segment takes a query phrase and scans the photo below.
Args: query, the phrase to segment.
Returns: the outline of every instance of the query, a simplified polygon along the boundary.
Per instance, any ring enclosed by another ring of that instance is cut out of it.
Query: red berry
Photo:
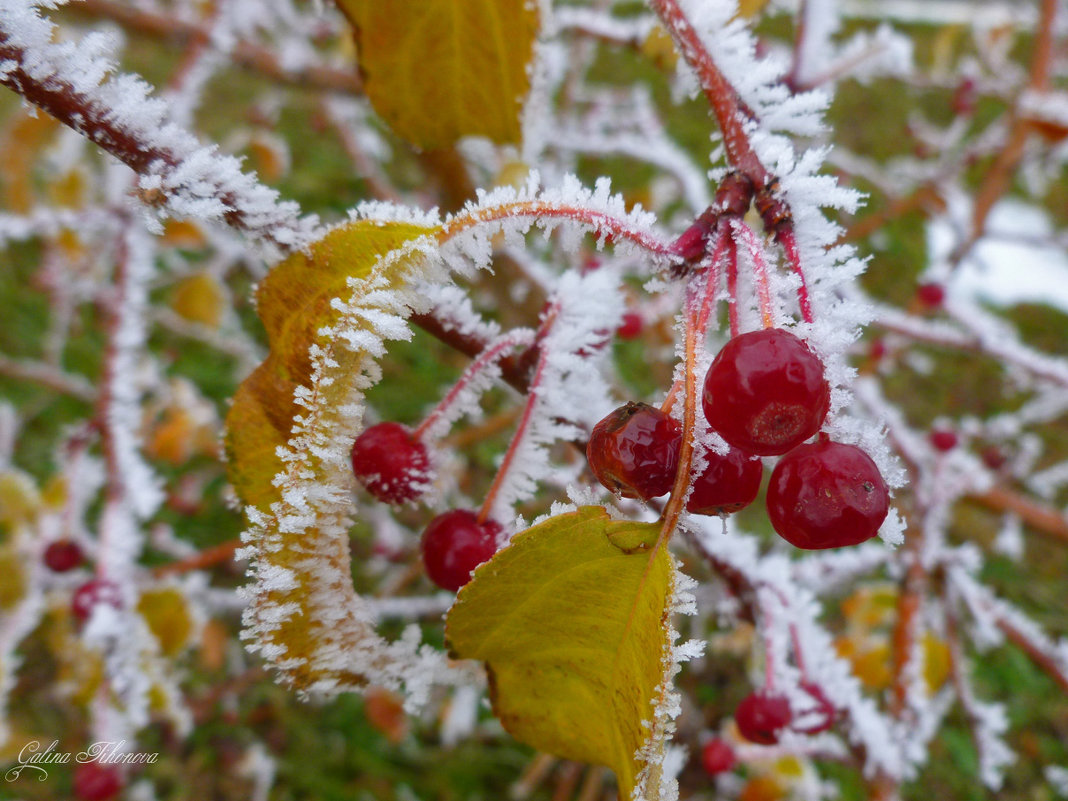
[[[478,565],[490,559],[497,550],[497,535],[501,530],[501,525],[491,520],[479,522],[475,513],[468,510],[452,510],[434,518],[424,531],[422,539],[422,556],[427,573],[433,582],[446,590],[457,591],[470,580],[470,574]]]
[[[377,499],[386,503],[399,504],[412,500],[420,496],[429,477],[429,460],[425,445],[413,436],[408,428],[395,422],[383,422],[370,427],[360,434],[352,446],[351,457],[354,474],[359,482]]]
[[[882,338],[876,338],[871,341],[869,353],[870,357],[873,361],[880,361],[885,357],[887,350],[885,342]]]
[[[942,285],[933,283],[926,283],[918,286],[916,292],[916,299],[924,306],[930,308],[937,308],[941,306],[945,299],[945,290]]]
[[[826,417],[829,405],[830,389],[824,375],[823,364],[801,339],[784,330],[771,328],[747,333],[731,339],[718,354],[710,367],[704,382],[703,407],[708,423],[730,444],[754,455],[773,455],[785,453],[816,433]]]
[[[623,316],[621,323],[618,327],[616,332],[619,338],[625,340],[629,340],[637,338],[641,333],[644,326],[644,322],[642,316],[636,312],[628,311]]]
[[[702,747],[701,760],[703,768],[709,775],[714,776],[727,772],[733,769],[736,763],[736,756],[730,745],[720,738],[713,738]]]
[[[943,452],[947,452],[952,450],[958,445],[958,438],[956,433],[950,430],[942,429],[934,429],[929,434],[929,440],[932,446],[937,450]]]
[[[792,722],[792,714],[788,700],[783,696],[771,694],[762,690],[751,693],[740,703],[735,712],[735,720],[741,735],[751,742],[764,745],[772,745],[778,743],[780,731]]]
[[[778,534],[797,548],[820,549],[859,544],[874,536],[888,513],[889,499],[887,487],[876,465],[864,451],[852,445],[837,443],[823,437],[818,442],[800,446],[782,458],[773,470],[768,489],[767,506],[770,521]]]
[[[629,402],[608,415],[594,426],[587,447],[587,455],[591,469],[599,481],[607,488],[627,498],[650,499],[667,493],[672,487],[677,470],[681,443],[681,430],[677,421],[659,409],[643,403]]]
[[[67,572],[81,565],[84,561],[84,555],[80,546],[72,540],[55,540],[49,544],[43,553],[43,561],[48,568],[55,572]]]
[[[71,610],[76,619],[83,623],[88,620],[96,606],[100,604],[108,604],[117,609],[122,609],[122,598],[120,589],[113,581],[103,578],[97,578],[89,581],[77,588],[72,596]]]
[[[123,780],[122,775],[118,767],[113,765],[104,765],[97,762],[88,762],[77,765],[74,772],[73,781],[74,796],[81,801],[108,801],[118,796],[123,787]]]
[[[762,462],[733,447],[724,456],[708,449],[705,454],[708,463],[703,471],[693,482],[693,487],[686,506],[688,511],[695,514],[720,515],[735,512],[749,505],[757,497],[763,473]]]

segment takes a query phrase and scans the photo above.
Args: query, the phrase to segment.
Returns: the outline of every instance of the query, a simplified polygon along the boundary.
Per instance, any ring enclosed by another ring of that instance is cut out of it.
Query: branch
[[[149,205],[165,207],[175,216],[220,220],[285,252],[301,247],[311,239],[318,221],[299,217],[296,203],[278,201],[278,193],[258,183],[255,178],[240,171],[238,160],[219,154],[216,148],[202,146],[192,134],[168,121],[166,103],[148,96],[149,86],[131,74],[106,79],[113,66],[96,51],[100,42],[83,40],[73,47],[52,43],[54,26],[38,14],[35,6],[27,1],[0,11],[0,82],[108,152],[140,175],[140,198]]]
[[[240,39],[234,44],[230,57],[236,65],[258,73],[275,82],[300,87],[358,95],[363,93],[362,82],[356,72],[324,65],[286,66],[279,61],[275,52],[263,46]],[[92,17],[109,19],[128,29],[155,39],[183,46],[194,40],[210,41],[210,33],[207,28],[170,15],[157,14],[142,8],[133,7],[109,0],[83,0],[69,7],[73,12]]]

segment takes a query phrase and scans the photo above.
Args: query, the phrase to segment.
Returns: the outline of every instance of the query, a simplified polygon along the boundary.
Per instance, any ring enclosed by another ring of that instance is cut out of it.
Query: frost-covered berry
[[[670,492],[678,466],[681,443],[681,429],[677,421],[661,410],[644,403],[629,402],[613,411],[594,426],[587,447],[587,455],[591,470],[603,486],[625,497],[648,500]]]
[[[449,511],[434,518],[423,533],[421,547],[424,564],[428,575],[433,582],[444,589],[457,591],[470,580],[471,572],[480,564],[490,559],[497,550],[497,535],[502,530],[499,524],[491,520],[480,522],[474,512],[462,509]]]
[[[80,801],[109,801],[117,797],[121,791],[124,785],[122,774],[117,766],[103,764],[94,761],[78,764],[74,771],[73,782],[74,797]]]
[[[712,738],[702,747],[701,756],[702,767],[708,775],[715,776],[732,770],[736,763],[736,757],[734,751],[728,743],[719,738]]]
[[[429,459],[425,445],[413,436],[408,428],[396,422],[384,422],[372,426],[361,433],[352,446],[351,455],[353,471],[358,481],[379,501],[394,504],[402,504],[420,496],[429,479]]]
[[[77,620],[84,623],[88,620],[96,606],[100,604],[107,604],[117,609],[122,609],[122,597],[120,589],[113,581],[105,578],[95,578],[78,587],[73,594],[71,604],[71,612]]]
[[[43,555],[43,560],[46,566],[54,572],[66,572],[74,569],[84,563],[84,555],[80,546],[74,541],[64,539],[54,541],[47,546]]]
[[[735,721],[742,736],[751,742],[763,745],[773,745],[778,742],[781,731],[792,722],[792,713],[788,700],[783,696],[760,690],[752,693],[744,698],[735,711]]]
[[[771,328],[738,335],[730,340],[717,355],[709,369],[704,382],[703,407],[709,425],[730,444],[751,454],[764,456],[782,454],[814,435],[822,424],[828,412],[830,391],[822,362],[802,340],[786,330]]]
[[[728,514],[738,511],[754,501],[758,493],[763,473],[763,467],[761,461],[731,446],[726,454],[720,454],[712,450],[706,452],[707,465],[693,481],[692,488],[686,507],[688,511],[695,514],[716,515]]]
[[[888,512],[889,496],[887,487],[876,465],[864,451],[852,445],[833,442],[824,436],[817,442],[800,446],[783,457],[772,472],[767,495],[767,507],[769,518],[776,532],[791,544],[804,549],[822,549],[859,544],[875,536]]]

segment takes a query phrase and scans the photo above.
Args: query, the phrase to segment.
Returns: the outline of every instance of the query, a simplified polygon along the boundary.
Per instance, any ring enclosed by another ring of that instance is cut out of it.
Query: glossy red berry
[[[677,470],[681,445],[681,429],[677,421],[659,409],[643,403],[630,402],[613,411],[594,426],[587,447],[587,455],[591,469],[602,485],[624,497],[647,500],[667,493],[672,487]]]
[[[735,712],[735,721],[742,736],[751,742],[764,745],[772,745],[778,742],[781,730],[788,726],[792,720],[792,712],[788,701],[785,697],[760,690],[751,693],[740,703]]]
[[[934,283],[925,283],[918,286],[916,292],[916,298],[922,306],[929,308],[938,308],[944,303],[945,297],[945,290],[942,285]]]
[[[720,738],[713,738],[704,745],[701,752],[701,762],[705,772],[711,776],[715,776],[732,770],[736,764],[736,755],[730,745]]]
[[[73,789],[75,797],[81,801],[108,801],[117,797],[123,787],[123,777],[118,767],[114,765],[107,765],[96,762],[87,762],[76,765],[73,778]]]
[[[776,532],[797,548],[820,549],[859,544],[875,536],[887,514],[889,505],[888,489],[876,465],[864,451],[852,445],[837,443],[823,437],[817,442],[800,446],[781,459],[772,472],[767,495],[767,508],[770,520]]]
[[[943,452],[947,452],[952,450],[958,445],[958,438],[956,433],[950,430],[944,429],[934,429],[929,434],[929,440],[932,446],[937,450]]]
[[[619,338],[625,340],[629,340],[637,338],[641,333],[644,326],[644,322],[642,316],[636,312],[629,311],[623,314],[621,323],[618,327],[616,333]]]
[[[726,454],[721,454],[709,449],[705,455],[708,463],[699,476],[694,479],[691,492],[686,507],[688,511],[695,514],[718,515],[733,513],[749,505],[757,497],[763,473],[762,462],[731,446]]]
[[[729,444],[755,455],[773,455],[782,454],[814,435],[822,424],[829,408],[830,390],[821,361],[802,340],[785,330],[772,328],[746,333],[731,339],[716,356],[705,378],[703,396],[703,407],[707,421]]]
[[[475,513],[468,510],[452,510],[434,518],[424,531],[421,545],[424,564],[428,575],[435,584],[447,590],[457,591],[470,580],[471,571],[480,564],[490,559],[497,550],[497,535],[502,530],[499,524],[491,520],[479,522]]]
[[[54,541],[47,546],[43,555],[43,561],[48,568],[55,572],[66,572],[74,569],[84,563],[84,555],[80,546],[73,541],[64,539]]]
[[[429,478],[429,459],[425,445],[413,436],[409,428],[394,422],[384,422],[372,426],[361,433],[352,446],[351,456],[353,471],[358,481],[377,499],[386,503],[399,504],[415,499],[421,495]]]
[[[120,589],[113,581],[103,578],[97,578],[89,581],[77,588],[72,596],[71,611],[77,620],[84,623],[88,620],[96,606],[100,604],[107,604],[117,609],[122,609],[122,597]]]

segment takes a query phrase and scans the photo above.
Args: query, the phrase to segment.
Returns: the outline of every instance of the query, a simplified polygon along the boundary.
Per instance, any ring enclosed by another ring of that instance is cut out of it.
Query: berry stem
[[[762,324],[765,329],[775,327],[770,290],[769,279],[767,266],[762,249],[753,230],[743,221],[739,219],[731,219],[730,224],[735,235],[743,240],[753,262],[755,278],[761,312]]]
[[[493,481],[477,514],[477,522],[482,525],[488,519],[498,494],[508,473],[512,466],[532,420],[535,406],[539,399],[539,388],[543,375],[547,358],[546,352],[542,348],[529,387],[527,398],[520,421]],[[554,303],[545,314],[541,329],[547,333],[554,323],[558,312],[558,305]]]
[[[728,300],[728,311],[729,325],[732,339],[740,335],[740,328],[738,306],[738,277],[737,246],[732,237],[727,237],[727,274]]]
[[[801,315],[805,323],[812,323],[814,319],[805,276],[802,268],[799,250],[794,230],[792,226],[783,225],[776,233],[776,238],[783,248],[788,264],[801,281],[797,291]]]
[[[422,440],[426,437],[436,439],[445,433],[434,430],[450,423],[448,413],[462,396],[465,390],[471,387],[478,377],[493,366],[512,348],[529,345],[534,340],[534,332],[528,329],[515,329],[490,342],[482,352],[471,362],[448,392],[413,432],[413,437],[418,440]]]

